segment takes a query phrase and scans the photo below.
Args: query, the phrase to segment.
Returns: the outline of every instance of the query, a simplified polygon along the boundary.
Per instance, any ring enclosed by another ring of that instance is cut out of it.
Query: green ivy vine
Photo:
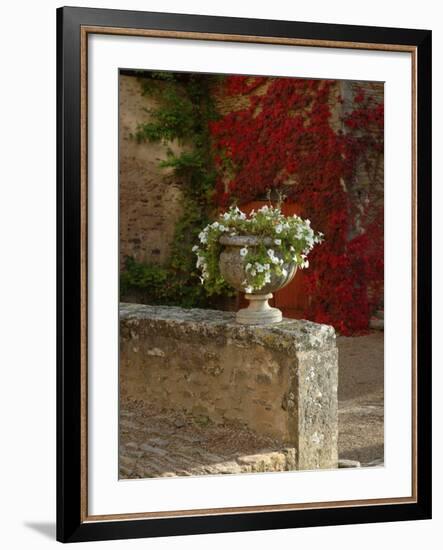
[[[138,124],[136,131],[130,136],[139,143],[160,142],[168,146],[166,159],[160,162],[161,168],[172,168],[183,192],[183,214],[176,225],[168,263],[163,266],[152,263],[142,263],[128,257],[125,264],[125,269],[121,274],[121,293],[122,297],[133,291],[141,294],[146,302],[154,304],[177,305],[183,307],[200,307],[213,305],[217,299],[216,295],[231,295],[232,291],[226,286],[222,288],[204,288],[200,283],[192,246],[198,241],[198,234],[202,226],[206,225],[215,214],[213,197],[216,181],[216,172],[212,156],[209,126],[218,116],[212,97],[211,89],[220,77],[202,74],[140,71],[138,76],[142,89],[142,94],[157,99],[158,106],[149,110],[150,121]],[[169,146],[172,141],[185,146],[177,155]]]

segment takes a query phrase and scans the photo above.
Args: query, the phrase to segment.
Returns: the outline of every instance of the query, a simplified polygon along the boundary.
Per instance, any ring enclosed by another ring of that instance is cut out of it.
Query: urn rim
[[[236,246],[240,247],[247,246],[257,246],[262,243],[268,246],[273,244],[272,238],[268,237],[261,237],[253,235],[222,235],[219,240],[220,244],[227,246]]]

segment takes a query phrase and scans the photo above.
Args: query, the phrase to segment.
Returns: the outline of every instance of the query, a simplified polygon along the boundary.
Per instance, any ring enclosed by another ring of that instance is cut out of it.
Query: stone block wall
[[[129,256],[140,262],[157,263],[162,264],[168,260],[176,224],[181,216],[183,197],[179,182],[170,169],[160,168],[159,163],[166,158],[167,149],[178,150],[179,146],[173,143],[166,145],[159,143],[139,143],[130,135],[136,132],[138,124],[148,122],[150,118],[149,110],[156,107],[156,101],[151,97],[142,95],[142,87],[137,77],[121,74],[119,78],[119,214],[120,236],[120,268],[124,265],[125,256]]]
[[[333,468],[337,466],[337,399],[338,365],[334,331],[332,327],[301,320],[288,320],[269,326],[247,326],[236,324],[233,313],[219,311],[148,306],[136,304],[122,304],[120,311],[120,399],[130,397],[158,407],[204,416],[215,422],[231,421],[246,425],[259,433],[273,437],[295,448],[297,469]]]
[[[353,217],[355,234],[357,234],[363,230],[359,214],[360,211],[365,211],[368,215],[365,223],[372,223],[379,210],[384,208],[384,154],[370,152],[365,159],[361,159],[356,168],[356,172],[352,180],[345,183],[354,207]],[[353,97],[361,91],[366,97],[371,97],[374,103],[380,103],[384,105],[384,82],[340,81],[339,93],[343,99],[343,103],[340,108],[341,114],[345,116],[358,106],[353,101]],[[375,140],[378,134],[373,133]]]

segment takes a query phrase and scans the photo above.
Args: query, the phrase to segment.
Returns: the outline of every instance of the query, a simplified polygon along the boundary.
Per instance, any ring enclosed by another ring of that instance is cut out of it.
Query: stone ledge
[[[306,320],[284,319],[279,323],[272,325],[241,325],[235,322],[235,313],[204,309],[186,309],[175,307],[122,303],[120,307],[120,320],[137,323],[143,320],[149,324],[161,325],[166,329],[175,331],[181,335],[193,333],[204,334],[209,337],[213,335],[220,336],[246,346],[251,343],[264,345],[278,351],[304,351],[335,348],[336,344],[335,330],[331,326],[314,323]]]

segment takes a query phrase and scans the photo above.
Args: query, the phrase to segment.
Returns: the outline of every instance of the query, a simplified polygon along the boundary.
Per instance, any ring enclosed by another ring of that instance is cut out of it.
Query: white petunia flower
[[[282,232],[283,228],[281,224],[280,224],[276,226],[275,229],[276,233],[279,234]]]
[[[195,244],[192,248],[193,253],[194,252],[197,252],[199,249],[200,248],[196,245]]]
[[[274,257],[275,253],[273,249],[268,249],[267,252],[268,256],[272,259]]]
[[[243,257],[247,255],[248,251],[247,247],[242,247],[244,248],[240,249],[240,255]]]
[[[282,241],[280,240],[282,239],[275,239],[274,242],[276,245],[280,246]]]
[[[283,277],[286,277],[288,274],[287,270],[284,268],[283,267],[282,272]]]
[[[248,271],[252,268],[252,264],[251,263],[247,263],[245,267],[245,270]]]
[[[252,286],[248,286],[244,288],[244,292],[248,294],[251,294],[253,292],[253,288]]]
[[[231,210],[231,214],[236,218],[243,220],[247,217],[246,216],[238,207],[236,207]]]

